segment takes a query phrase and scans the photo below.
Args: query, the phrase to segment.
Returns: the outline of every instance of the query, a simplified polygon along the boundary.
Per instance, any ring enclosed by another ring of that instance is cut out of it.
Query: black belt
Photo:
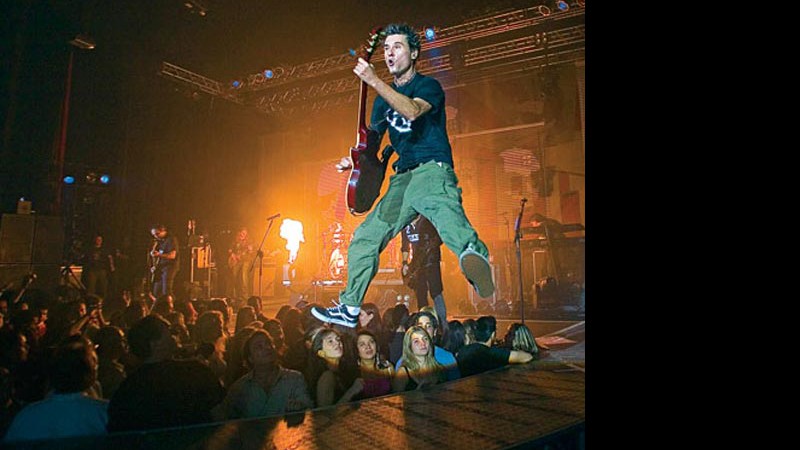
[[[407,168],[398,170],[396,173],[399,174],[405,173],[416,169],[430,162],[435,162],[441,167],[442,167],[444,163],[435,161],[436,160],[431,160],[426,162],[417,164],[418,165],[411,166]]]

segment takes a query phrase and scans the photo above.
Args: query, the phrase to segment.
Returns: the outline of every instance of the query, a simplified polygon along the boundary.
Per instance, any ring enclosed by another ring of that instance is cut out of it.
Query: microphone
[[[266,220],[272,220],[277,218],[281,216],[281,214],[279,213],[277,213],[273,215],[268,217]]]
[[[523,203],[525,203],[529,200],[526,198],[522,198],[521,201]]]

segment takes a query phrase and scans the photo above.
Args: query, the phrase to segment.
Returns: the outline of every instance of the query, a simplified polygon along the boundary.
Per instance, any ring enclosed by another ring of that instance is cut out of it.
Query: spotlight
[[[242,82],[239,80],[234,80],[231,84],[233,88],[239,89],[242,85]]]
[[[76,179],[72,176],[68,175],[64,177],[63,180],[64,183],[69,185],[74,184],[75,180]]]
[[[94,184],[96,183],[98,179],[97,174],[93,172],[90,172],[86,174],[85,179],[86,183],[90,184]]]
[[[558,0],[556,3],[556,5],[560,11],[565,11],[569,10],[569,5],[566,1],[562,0]]]
[[[207,13],[207,9],[201,0],[185,0],[184,5],[191,13],[195,13],[199,15],[204,17]]]
[[[78,48],[86,50],[93,50],[96,46],[95,42],[90,36],[82,34],[78,34],[73,40],[69,41],[70,44]]]
[[[274,74],[272,70],[271,70],[268,69],[263,72],[265,77],[268,79],[269,79],[273,78]]]
[[[102,184],[108,184],[110,181],[110,176],[107,174],[102,174],[99,179]]]
[[[427,29],[426,27],[424,34],[425,34],[425,38],[429,41],[433,41],[436,37],[434,28],[430,27],[428,27]]]

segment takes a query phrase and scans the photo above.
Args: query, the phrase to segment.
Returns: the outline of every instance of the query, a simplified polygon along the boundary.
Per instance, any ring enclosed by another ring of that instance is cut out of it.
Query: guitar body
[[[350,155],[353,165],[347,187],[347,197],[348,207],[352,215],[359,215],[364,214],[370,210],[379,195],[384,180],[389,158],[387,153],[391,153],[390,146],[384,150],[382,159],[378,157],[378,148],[380,144],[378,133],[372,130],[365,129],[358,132],[365,134],[364,143],[359,142],[356,146],[350,148]]]
[[[352,167],[347,186],[346,198],[349,211],[354,215],[361,215],[367,213],[372,207],[379,194],[385,175],[389,157],[393,150],[389,145],[385,148],[380,159],[378,155],[381,137],[378,133],[368,128],[365,121],[367,85],[362,81],[360,85],[357,137],[357,144],[350,148],[350,158],[352,162]],[[368,61],[379,42],[381,29],[377,28],[372,31],[367,44],[362,50],[360,57]]]
[[[154,263],[150,268],[151,272],[150,281],[151,286],[155,283],[158,271],[160,260],[160,258],[155,258]]]
[[[150,285],[152,286],[155,284],[156,278],[160,264],[161,258],[153,255],[159,244],[158,240],[154,243],[149,255],[151,261],[150,270],[151,273],[150,278]]]
[[[229,256],[228,261],[228,265],[229,269],[233,270],[239,262],[241,260],[241,256],[240,256],[235,253],[231,253]]]
[[[417,278],[419,267],[415,264],[409,265],[406,273],[402,273],[402,278],[405,285],[412,290],[416,290],[418,282],[418,276]]]

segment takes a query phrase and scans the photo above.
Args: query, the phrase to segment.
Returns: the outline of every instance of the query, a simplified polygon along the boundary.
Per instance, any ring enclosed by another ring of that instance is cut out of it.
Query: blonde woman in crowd
[[[429,335],[425,329],[419,326],[412,326],[406,332],[403,342],[403,358],[392,384],[393,392],[402,392],[440,383],[446,380],[444,369],[435,359],[433,354],[434,346]]]

